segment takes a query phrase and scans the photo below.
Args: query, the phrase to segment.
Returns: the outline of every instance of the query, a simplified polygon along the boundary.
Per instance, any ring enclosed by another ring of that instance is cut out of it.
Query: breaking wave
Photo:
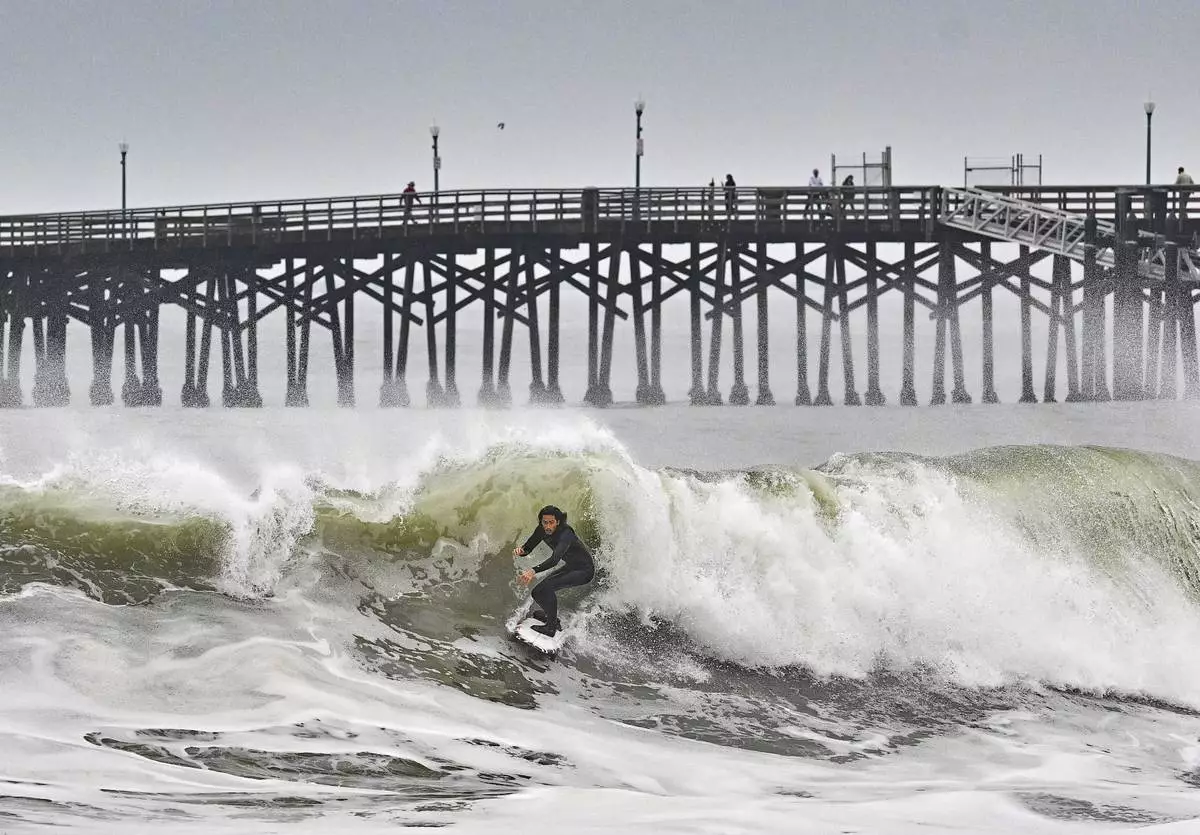
[[[350,581],[358,590],[358,608],[390,627],[448,643],[463,635],[494,634],[523,593],[513,581],[512,545],[530,530],[535,509],[549,500],[567,509],[576,528],[596,550],[601,571],[594,587],[568,598],[578,657],[653,656],[665,644],[693,657],[760,671],[799,669],[821,678],[919,671],[967,687],[1038,686],[1136,694],[1192,705],[1200,686],[1197,545],[1200,541],[1200,464],[1127,450],[1036,446],[993,448],[944,459],[897,454],[841,454],[815,468],[785,467],[715,473],[643,468],[619,443],[598,431],[535,441],[513,436],[460,449],[433,444],[413,460],[396,462],[396,479],[377,485],[348,485],[283,462],[261,474],[258,489],[248,492],[197,463],[170,458],[74,460],[34,480],[0,482],[0,594],[16,594],[33,583],[72,587],[108,604],[145,604],[170,589],[196,589],[253,601],[292,589],[301,576]]]

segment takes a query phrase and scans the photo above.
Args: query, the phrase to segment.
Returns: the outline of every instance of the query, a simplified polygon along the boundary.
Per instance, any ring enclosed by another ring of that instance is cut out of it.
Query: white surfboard
[[[540,625],[542,621],[528,616],[533,607],[532,600],[528,600],[506,621],[506,628],[514,638],[546,654],[554,654],[561,648],[567,637],[566,629],[561,629],[552,636],[547,636],[532,629],[536,625]]]
[[[563,629],[558,630],[553,636],[548,636],[534,630],[534,625],[540,625],[541,621],[531,618],[527,618],[520,623],[513,632],[515,638],[546,654],[555,654],[563,645],[567,637],[567,631]]]

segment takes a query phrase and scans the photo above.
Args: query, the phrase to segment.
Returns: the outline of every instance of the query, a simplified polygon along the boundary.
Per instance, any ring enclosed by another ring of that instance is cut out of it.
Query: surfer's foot
[[[534,631],[549,637],[553,637],[559,629],[559,624],[556,622],[552,624],[538,624],[530,628]]]

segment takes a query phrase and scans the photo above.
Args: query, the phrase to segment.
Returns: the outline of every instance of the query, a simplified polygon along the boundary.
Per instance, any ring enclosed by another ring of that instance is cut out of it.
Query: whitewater
[[[454,832],[840,832],[1200,832],[1200,442],[1191,436],[1200,408],[1188,402],[878,409],[515,409],[507,412],[342,410],[25,410],[0,415],[0,832],[393,832],[398,827],[441,827]],[[516,572],[541,558],[512,558],[545,503],[559,504],[597,556],[597,581],[560,597],[571,638],[555,660],[510,641],[502,624],[525,597]]]

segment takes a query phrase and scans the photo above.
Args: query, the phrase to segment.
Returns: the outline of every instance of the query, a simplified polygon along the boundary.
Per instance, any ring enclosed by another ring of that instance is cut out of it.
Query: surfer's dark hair
[[[550,515],[554,517],[559,524],[565,524],[567,519],[567,514],[557,507],[552,505],[543,507],[539,512],[538,517],[539,521],[544,515]]]

